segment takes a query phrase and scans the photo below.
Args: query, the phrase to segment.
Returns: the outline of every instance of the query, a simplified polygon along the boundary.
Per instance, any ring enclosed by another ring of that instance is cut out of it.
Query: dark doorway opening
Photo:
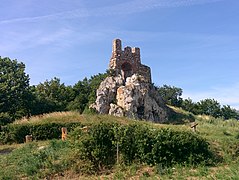
[[[133,75],[132,65],[130,63],[126,62],[124,63],[123,63],[121,67],[122,75],[125,81],[126,81],[126,78],[129,77]]]

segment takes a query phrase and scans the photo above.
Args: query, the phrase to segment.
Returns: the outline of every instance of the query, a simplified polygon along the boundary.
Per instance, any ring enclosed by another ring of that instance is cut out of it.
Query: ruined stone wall
[[[113,73],[102,82],[97,90],[97,97],[95,103],[89,106],[94,109],[101,114],[108,114],[121,117],[124,116],[131,118],[138,119],[142,119],[159,123],[163,123],[168,122],[170,112],[171,112],[164,102],[160,95],[158,91],[151,82],[151,71],[149,67],[145,65],[141,64],[140,53],[140,49],[136,48],[126,47],[122,50],[121,44],[121,40],[117,39],[113,41],[113,45],[112,56],[110,60],[109,69],[114,71],[116,73]]]
[[[109,69],[111,69],[115,71],[116,75],[120,75],[119,74],[126,80],[126,78],[131,76],[134,74],[138,74],[144,76],[146,80],[148,80],[149,83],[151,83],[151,72],[149,67],[141,64],[140,52],[140,48],[135,47],[133,48],[132,48],[128,46],[123,49],[125,50],[122,50],[122,46],[121,41],[120,39],[116,39],[113,41],[112,56],[110,60]]]
[[[151,77],[151,70],[148,66],[142,65],[140,65],[139,70],[139,74],[143,76],[146,80],[146,81],[151,82],[152,82]],[[149,75],[150,73],[150,77]]]

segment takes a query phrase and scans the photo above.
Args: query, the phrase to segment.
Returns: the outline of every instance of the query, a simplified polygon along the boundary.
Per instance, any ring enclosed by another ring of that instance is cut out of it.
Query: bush
[[[124,132],[122,136],[122,142],[120,147],[120,151],[123,157],[124,162],[129,163],[135,160],[149,164],[153,165],[161,163],[165,165],[171,165],[175,163],[191,163],[195,164],[199,163],[203,161],[207,161],[211,157],[211,153],[209,149],[209,144],[205,140],[190,132],[182,132],[169,129],[154,129],[144,126],[134,125],[124,126]]]
[[[4,127],[4,131],[12,141],[22,141],[27,133],[31,133],[39,139],[51,138],[55,137],[59,139],[61,127],[66,126],[70,131],[70,128],[76,127],[69,135],[68,141],[51,141],[49,145],[38,147],[36,143],[28,143],[22,148],[12,152],[7,158],[8,166],[10,166],[13,161],[16,165],[15,170],[11,172],[13,178],[20,172],[29,177],[40,178],[46,177],[50,179],[57,173],[67,170],[71,170],[81,174],[92,174],[111,169],[117,162],[117,144],[119,152],[119,163],[123,164],[130,165],[136,162],[138,163],[151,165],[156,167],[158,172],[165,173],[169,166],[176,164],[186,165],[191,164],[195,165],[201,163],[209,162],[211,155],[208,143],[196,134],[189,132],[181,132],[166,128],[156,129],[146,125],[138,125],[136,124],[124,125],[113,123],[101,123],[90,125],[86,128],[82,128],[82,125],[78,123],[59,124],[53,123],[39,125],[9,125]],[[5,172],[0,167],[0,177],[7,177]],[[235,155],[238,155],[238,149],[236,149]]]
[[[126,164],[130,164],[135,160],[140,160],[141,162],[145,162],[149,164],[153,164],[152,157],[152,153],[151,155],[152,148],[154,144],[154,140],[152,132],[153,132],[152,129],[151,129],[146,126],[142,126],[138,125],[131,124],[133,125],[128,125],[121,127],[121,133],[120,148],[120,152],[122,155],[123,160]]]
[[[137,125],[133,124],[129,125],[122,125],[106,123],[100,123],[102,124],[93,125],[89,128],[88,132],[84,132],[80,129],[75,130],[71,135],[71,139],[73,139],[73,144],[78,146],[79,152],[79,158],[84,160],[93,164],[96,170],[99,170],[103,168],[111,168],[116,162],[116,144],[118,144],[121,163],[130,164],[135,161],[152,165],[162,164],[164,166],[169,166],[173,164],[198,164],[202,162],[207,162],[212,156],[209,148],[209,144],[203,139],[197,135],[190,132],[182,132],[164,128],[160,129],[154,129],[144,125]]]
[[[153,160],[154,158],[154,164],[160,164],[162,163],[166,165],[171,165],[176,163],[189,164],[187,163],[193,164],[197,164],[201,162],[209,160],[211,157],[211,153],[209,150],[209,143],[208,143],[203,139],[192,133],[188,132],[184,132],[174,131],[170,129],[161,129],[157,131],[156,132],[154,138],[156,142],[155,143],[152,150]]]
[[[0,142],[1,144],[12,143],[23,143],[26,135],[32,135],[34,140],[42,140],[53,139],[57,139],[61,137],[61,129],[62,127],[66,127],[69,131],[78,126],[81,126],[81,123],[77,122],[73,122],[71,123],[55,123],[35,124],[10,124],[6,126],[1,127]]]
[[[0,115],[0,126],[3,125],[5,125],[11,123],[13,121],[9,114],[4,112],[1,112]]]
[[[88,132],[83,132],[82,129],[77,128],[71,135],[74,144],[79,150],[79,157],[88,163],[93,165],[95,170],[100,170],[111,167],[111,166],[115,164],[116,156],[116,147],[113,142],[115,141],[115,137],[113,128],[114,124],[109,124],[103,123],[105,124],[101,124],[93,125],[91,126]]]

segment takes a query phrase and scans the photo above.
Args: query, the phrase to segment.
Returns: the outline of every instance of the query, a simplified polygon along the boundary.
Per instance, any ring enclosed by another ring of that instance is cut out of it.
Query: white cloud
[[[1,24],[15,23],[22,22],[34,22],[42,20],[68,19],[76,18],[80,18],[96,16],[109,16],[123,14],[129,14],[146,11],[149,10],[159,8],[171,8],[189,6],[200,5],[210,3],[214,3],[220,1],[225,1],[223,0],[140,0],[142,1],[136,0],[132,0],[124,3],[108,6],[97,8],[93,8],[89,9],[80,7],[82,8],[66,11],[65,11],[49,14],[38,16],[30,17],[22,17],[10,19],[1,20],[0,23]],[[39,5],[40,7],[40,2]]]

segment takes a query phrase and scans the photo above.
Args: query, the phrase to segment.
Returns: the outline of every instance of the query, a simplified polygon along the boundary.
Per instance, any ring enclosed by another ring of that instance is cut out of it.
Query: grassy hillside
[[[164,166],[163,164],[149,165],[137,161],[130,164],[121,163],[109,169],[103,169],[99,172],[92,173],[92,164],[88,164],[79,159],[77,160],[80,147],[76,146],[71,140],[63,142],[59,140],[36,141],[31,143],[25,144],[0,145],[0,179],[17,179],[29,177],[30,178],[42,178],[47,177],[50,179],[78,179],[79,175],[83,179],[98,179],[99,176],[106,179],[147,179],[145,178],[158,179],[237,179],[239,176],[238,166],[239,167],[238,159],[239,153],[239,122],[235,120],[229,120],[225,121],[207,116],[192,116],[198,124],[197,129],[196,136],[204,138],[210,144],[211,150],[215,156],[215,162],[211,163],[201,163],[197,165],[186,163],[176,163],[171,166]],[[167,128],[181,132],[191,132],[190,123],[191,114],[180,109],[174,108],[174,110],[180,114],[180,117],[184,117],[184,124],[178,125],[156,124],[149,122],[130,120],[132,119],[114,117],[105,115],[81,115],[75,112],[67,112],[47,114],[42,116],[34,117],[30,119],[23,119],[15,122],[14,125],[35,125],[51,123],[66,123],[79,122],[84,126],[90,126],[100,124],[103,122],[116,123],[124,125],[135,124],[141,126],[146,126],[153,129]]]

